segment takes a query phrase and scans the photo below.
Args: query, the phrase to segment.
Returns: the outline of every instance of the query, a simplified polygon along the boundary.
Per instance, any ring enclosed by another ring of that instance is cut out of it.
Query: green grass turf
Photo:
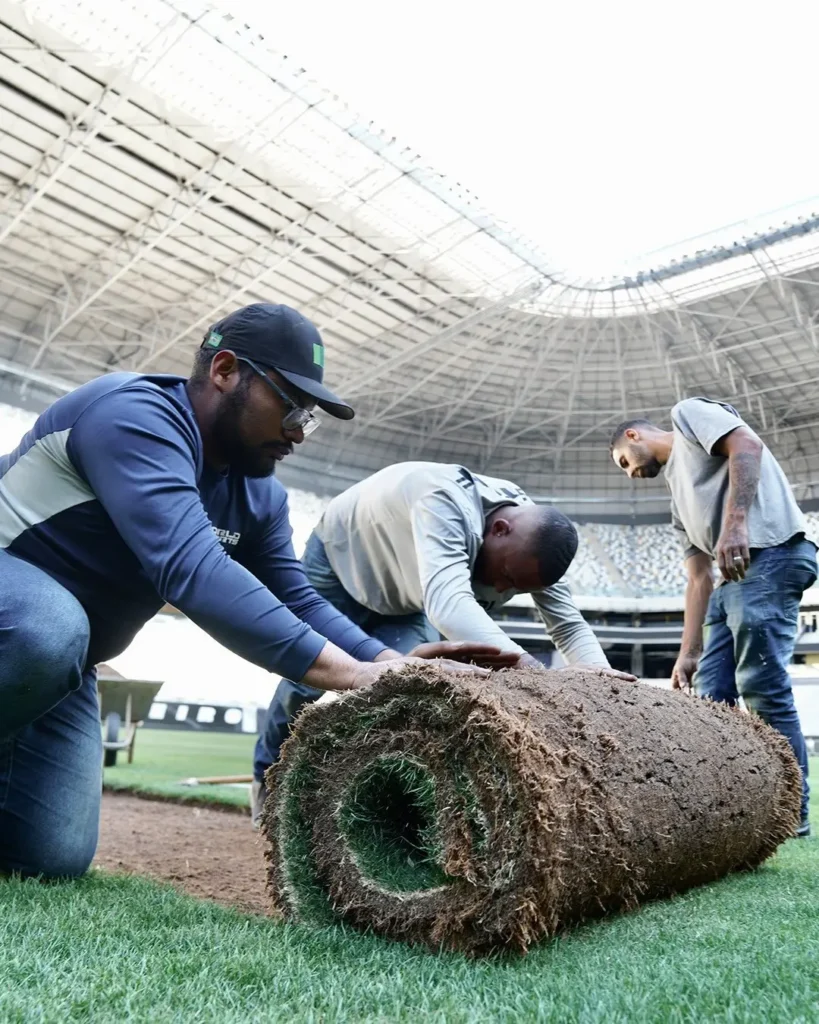
[[[229,786],[212,786],[188,787],[180,785],[182,778],[227,775],[246,775],[251,773],[255,736],[248,734],[213,733],[191,730],[170,730],[141,728],[137,732],[134,761],[129,766],[126,755],[119,753],[115,767],[104,769],[104,786],[117,790],[129,790],[149,795],[178,799],[188,802],[231,804],[247,808],[249,803],[248,789]]]
[[[185,1022],[303,1021],[578,1022],[637,1024],[641,1022],[816,1022],[819,1014],[819,841],[791,841],[771,865],[750,876],[738,876],[637,912],[590,925],[535,949],[525,958],[473,962],[452,953],[439,956],[338,928],[314,930],[249,917],[197,902],[140,879],[115,878],[96,873],[78,882],[46,885],[12,880],[0,883],[0,1018],[4,1022],[128,1021]]]
[[[0,1022],[124,1021],[179,1022],[348,1021],[500,1022],[541,1021],[622,1024],[693,1022],[816,1024],[819,1011],[819,838],[789,841],[767,865],[753,874],[737,875],[672,900],[652,904],[635,913],[596,922],[534,949],[527,957],[473,962],[451,953],[438,956],[339,928],[313,930],[245,916],[198,902],[144,880],[112,877],[96,872],[77,882],[45,885],[8,879],[0,882]],[[819,800],[813,814],[814,831],[819,833]],[[814,778],[819,777],[819,758],[812,758]]]

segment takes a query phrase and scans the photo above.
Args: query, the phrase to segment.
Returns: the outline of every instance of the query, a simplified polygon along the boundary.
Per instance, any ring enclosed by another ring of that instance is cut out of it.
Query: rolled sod
[[[314,923],[342,921],[405,941],[474,952],[504,948],[525,951],[531,944],[590,917],[636,906],[761,864],[798,826],[801,776],[787,741],[752,715],[677,692],[608,679],[592,671],[502,672],[487,678],[445,673],[427,666],[388,673],[374,687],[304,710],[278,762],[267,774],[268,797],[262,822],[272,902],[288,919]]]

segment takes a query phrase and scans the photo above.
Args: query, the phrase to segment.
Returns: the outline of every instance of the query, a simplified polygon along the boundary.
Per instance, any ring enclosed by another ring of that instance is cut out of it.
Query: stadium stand
[[[603,524],[587,524],[583,529],[594,535],[602,546],[623,579],[626,592],[636,596],[662,596],[680,593],[685,588],[686,579],[681,542],[671,525],[655,524],[638,526]]]
[[[610,575],[605,564],[598,556],[591,544],[586,527],[578,526],[579,542],[577,554],[567,574],[568,581],[573,592],[579,594],[601,596],[616,596],[620,591],[615,580]]]

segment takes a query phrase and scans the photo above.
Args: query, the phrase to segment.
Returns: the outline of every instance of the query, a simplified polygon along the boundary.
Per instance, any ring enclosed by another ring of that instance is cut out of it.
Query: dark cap
[[[292,308],[281,304],[256,303],[238,309],[210,327],[201,346],[210,350],[231,350],[238,356],[245,356],[265,368],[274,369],[297,388],[316,399],[318,405],[332,416],[347,420],[354,418],[354,410],[323,385],[325,350],[320,333],[313,323]]]

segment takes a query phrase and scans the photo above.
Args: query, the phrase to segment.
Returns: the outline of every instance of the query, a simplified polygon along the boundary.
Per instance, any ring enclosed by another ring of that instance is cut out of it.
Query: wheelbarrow
[[[129,764],[133,762],[136,728],[147,718],[151,705],[162,686],[162,682],[100,676],[97,680],[103,735],[104,767],[115,766],[118,751],[127,751]]]

